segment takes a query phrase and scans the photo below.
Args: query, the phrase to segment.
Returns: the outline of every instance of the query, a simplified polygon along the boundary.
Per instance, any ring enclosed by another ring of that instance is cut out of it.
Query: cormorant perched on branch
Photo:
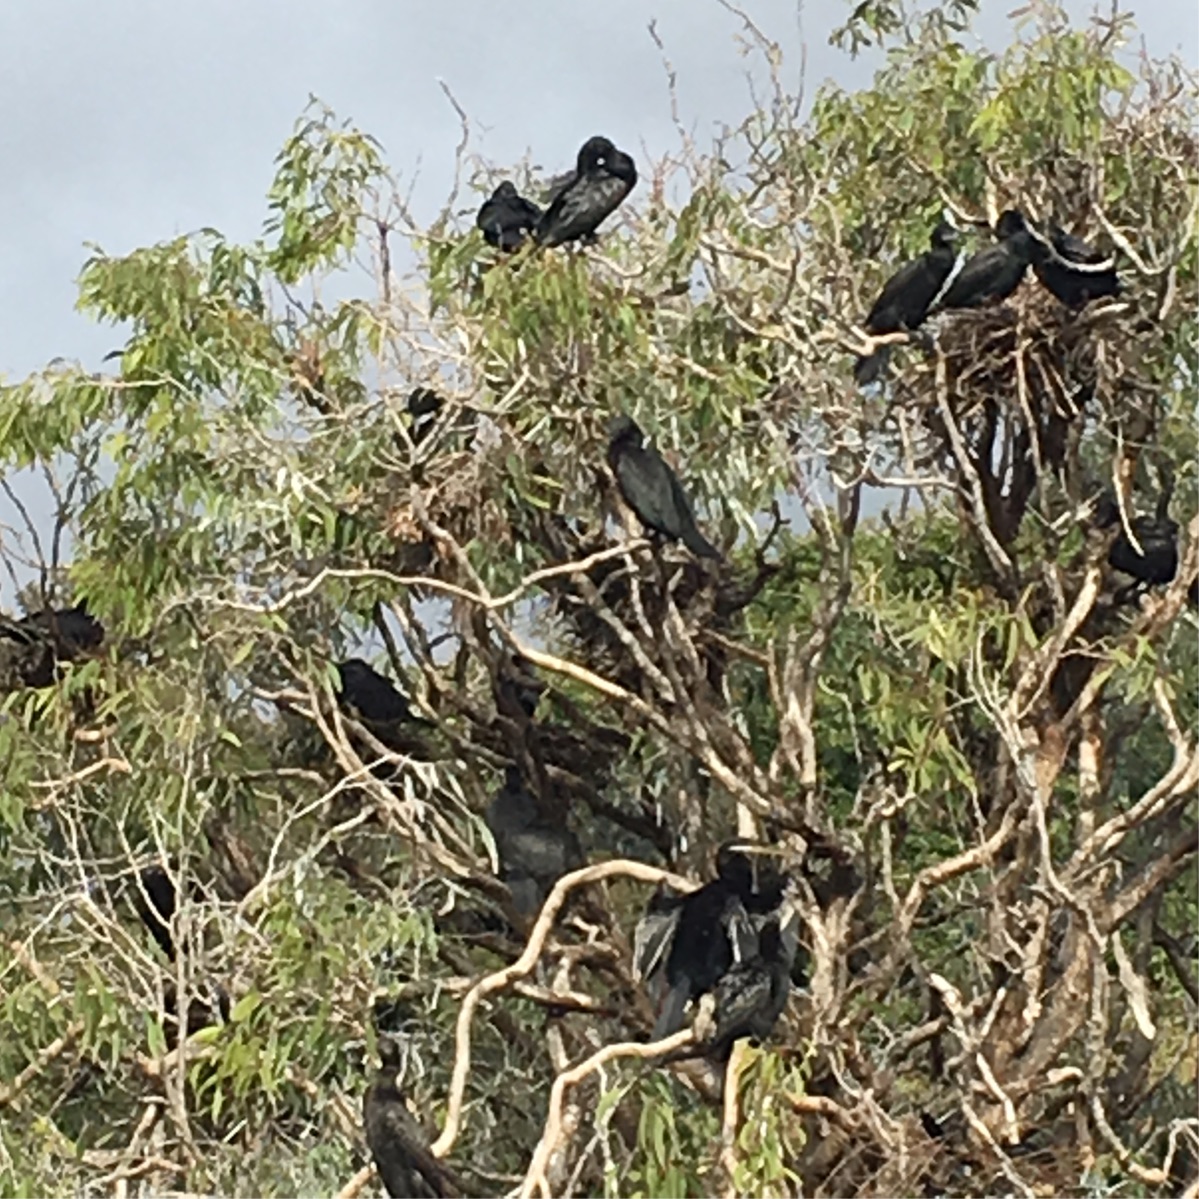
[[[484,202],[477,215],[476,223],[489,244],[505,252],[512,252],[518,249],[535,230],[542,216],[542,210],[538,205],[519,194],[514,184],[504,180],[493,192],[489,199]]]
[[[537,226],[536,237],[541,244],[552,247],[575,240],[592,238],[597,228],[625,199],[638,181],[634,160],[605,137],[597,136],[587,140],[579,150],[574,173],[556,192]]]
[[[140,871],[133,898],[134,907],[140,919],[169,961],[174,962],[178,954],[171,923],[177,911],[177,889],[173,878],[163,866],[156,864],[144,868]],[[223,987],[210,983],[206,986],[201,983],[189,998],[187,1009],[186,1034],[191,1035],[220,1021],[227,1021],[230,1013],[229,995]],[[172,977],[163,984],[164,1031],[168,1050],[178,1043],[179,1003],[176,981]],[[199,887],[193,887],[193,897],[199,893]],[[201,994],[207,989],[207,999]]]
[[[789,897],[785,897],[774,911],[757,919],[757,952],[746,960],[736,964],[721,977],[715,988],[716,1010],[716,1030],[712,1041],[714,1053],[726,1057],[735,1040],[746,1037],[762,1040],[767,1038],[786,1006],[792,983],[792,973],[798,949],[799,914]]]
[[[145,867],[140,873],[134,896],[135,910],[145,926],[169,960],[174,961],[177,956],[171,925],[177,906],[177,896],[175,884],[165,869],[159,865]]]
[[[484,819],[495,841],[503,880],[509,888],[517,911],[527,916],[535,913],[558,878],[583,864],[583,855],[577,837],[565,824],[565,813],[560,821],[551,820],[539,808],[535,798],[525,789],[520,768],[508,766],[504,786],[488,806]]]
[[[403,725],[430,728],[432,724],[414,713],[408,700],[391,682],[362,659],[352,658],[336,665],[341,685],[338,698],[343,710],[357,719],[385,744]]]
[[[409,417],[409,436],[414,446],[418,445],[425,439],[435,423],[444,405],[442,397],[434,390],[424,387],[420,387],[413,390],[407,398],[406,407]]]
[[[1074,308],[1082,307],[1091,300],[1119,294],[1121,287],[1113,262],[1083,240],[1065,232],[1057,223],[1051,223],[1047,229],[1048,241],[1053,251],[1033,266],[1041,284],[1063,303]]]
[[[428,1139],[416,1118],[408,1109],[398,1083],[401,1064],[398,1048],[390,1037],[382,1037],[379,1044],[381,1070],[364,1094],[363,1107],[366,1140],[382,1182],[391,1199],[451,1199],[466,1192],[450,1167],[430,1154]]]
[[[1118,505],[1110,491],[1101,498],[1096,511],[1095,526],[1103,530],[1121,522],[1121,528],[1108,553],[1107,562],[1113,568],[1133,578],[1136,582],[1131,590],[1135,592],[1147,587],[1168,585],[1176,578],[1179,562],[1178,544],[1179,524],[1167,515],[1172,488],[1168,487],[1160,496],[1154,516],[1131,517],[1127,530],[1122,524]],[[1199,579],[1188,589],[1188,601],[1193,606],[1199,605]],[[1129,536],[1130,530],[1136,543]]]
[[[1001,216],[995,228],[998,244],[986,247],[967,260],[947,288],[936,306],[938,310],[970,308],[1004,300],[1014,292],[1023,279],[1028,266],[1049,257],[1050,248],[1030,230],[1023,214],[1017,210],[1007,210]]]
[[[606,457],[625,501],[646,528],[672,539],[680,540],[698,556],[720,560],[721,554],[699,531],[689,499],[674,472],[656,450],[645,447],[642,431],[630,417],[622,415],[615,418],[609,428],[610,439]]]
[[[887,281],[872,307],[862,327],[869,333],[879,335],[917,329],[924,320],[930,308],[945,287],[957,262],[954,247],[958,234],[953,226],[942,220],[930,236],[930,248],[919,258],[906,264]],[[855,381],[864,386],[876,380],[888,361],[891,347],[883,346],[870,355],[857,358],[854,368]]]
[[[751,960],[758,952],[757,930],[751,912],[764,906],[756,894],[753,865],[748,855],[778,852],[774,847],[735,841],[721,845],[716,858],[716,878],[690,894],[681,897],[659,893],[653,897],[635,933],[634,968],[636,975],[645,983],[659,1010],[652,1037],[657,1041],[676,1032],[684,1025],[686,1005],[712,990],[733,965]]]
[[[12,652],[3,655],[5,669],[0,669],[0,677],[8,673],[14,681],[8,686],[45,687],[53,684],[58,663],[75,661],[100,647],[105,637],[104,625],[88,612],[86,600],[64,609],[45,609],[14,620],[0,617],[0,641],[10,642]]]

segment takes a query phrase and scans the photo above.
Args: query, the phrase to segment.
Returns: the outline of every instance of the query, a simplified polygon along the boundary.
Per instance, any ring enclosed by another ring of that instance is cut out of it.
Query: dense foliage
[[[842,40],[883,39],[888,61],[867,91],[822,90],[803,121],[781,89],[720,146],[641,167],[642,184],[593,249],[496,255],[468,225],[479,195],[459,196],[431,228],[413,228],[372,138],[315,106],[280,153],[263,239],[237,246],[213,230],[85,264],[80,305],[126,337],[112,374],[56,367],[0,391],[0,464],[50,477],[58,509],[26,607],[83,596],[108,635],[38,688],[5,675],[0,720],[0,1195],[63,1194],[82,1186],[245,1194],[333,1193],[367,1163],[358,1108],[381,1031],[401,1038],[405,1087],[433,1138],[445,1126],[458,1015],[471,984],[519,959],[530,927],[497,879],[483,812],[515,761],[570,821],[592,863],[624,857],[703,878],[711,850],[735,831],[780,839],[804,865],[801,900],[808,979],[769,1043],[734,1056],[725,1107],[711,1069],[611,1060],[570,1090],[531,1187],[553,1194],[1156,1194],[1196,1174],[1196,622],[1185,595],[1199,565],[1195,428],[1197,172],[1194,83],[1173,63],[1127,64],[1128,18],[1073,29],[1049,9],[1000,55],[965,48],[966,3],[916,13],[861,4]],[[558,915],[534,965],[475,1011],[459,1132],[437,1145],[475,1194],[505,1193],[524,1178],[545,1127],[554,1076],[607,1044],[643,1040],[653,1020],[629,969],[632,926],[650,893],[651,873],[584,884]],[[1124,293],[1072,313],[1029,279],[1004,306],[948,316],[929,345],[899,346],[882,387],[853,386],[860,320],[887,274],[922,250],[943,209],[983,224],[1011,205],[1059,223],[1117,254]],[[614,521],[603,430],[627,410],[679,466],[728,565],[630,543]],[[1105,563],[1116,530],[1095,528],[1094,499],[1114,484],[1130,514],[1151,514],[1163,489],[1182,532],[1176,582],[1135,596]],[[362,655],[399,680],[431,727],[399,754],[337,709],[332,662]],[[155,861],[178,879],[177,956],[162,954],[136,916],[138,869]],[[532,720],[504,699],[518,652],[547,688]],[[448,398],[430,434],[415,438],[404,401],[420,385]],[[329,302],[370,277],[375,293]]]

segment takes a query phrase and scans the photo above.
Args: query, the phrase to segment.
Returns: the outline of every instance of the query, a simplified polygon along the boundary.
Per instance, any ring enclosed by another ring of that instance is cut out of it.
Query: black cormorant
[[[720,560],[721,553],[710,544],[698,529],[690,502],[678,478],[658,452],[645,446],[642,431],[630,417],[621,414],[610,424],[607,460],[625,501],[644,526],[671,539],[681,540],[697,556]]]
[[[636,166],[631,156],[615,147],[608,138],[597,136],[587,140],[578,152],[575,172],[557,190],[537,226],[536,238],[544,246],[555,246],[579,239],[591,239],[598,227],[625,199],[637,182]]]
[[[340,679],[339,701],[344,711],[357,719],[384,743],[404,725],[427,728],[432,727],[429,722],[414,713],[408,700],[393,683],[362,659],[354,658],[337,664],[336,668]]]
[[[1109,551],[1107,561],[1110,566],[1135,580],[1134,591],[1143,587],[1164,586],[1172,582],[1177,574],[1179,562],[1178,544],[1179,524],[1168,515],[1167,507],[1172,497],[1168,488],[1160,498],[1154,515],[1133,517],[1128,521],[1128,530],[1123,527],[1118,506],[1110,490],[1099,500],[1094,523],[1097,528],[1107,529],[1120,522],[1120,530]],[[1199,581],[1188,590],[1188,600],[1194,605],[1199,589]],[[1129,530],[1135,539],[1136,545],[1129,536]]]
[[[166,870],[160,865],[153,865],[145,868],[140,872],[133,899],[135,910],[145,926],[169,960],[174,961],[177,956],[171,924],[177,908],[177,895],[175,883]]]
[[[515,908],[523,915],[531,915],[538,911],[550,889],[562,875],[580,867],[584,860],[578,839],[565,823],[565,812],[557,822],[541,811],[536,800],[525,787],[520,769],[514,765],[506,769],[505,784],[488,806],[484,818],[495,842],[502,878],[510,890]]]
[[[1051,223],[1047,228],[1048,240],[1052,252],[1034,265],[1034,270],[1041,284],[1064,304],[1074,308],[1082,307],[1091,300],[1119,294],[1121,287],[1113,262],[1083,240],[1065,232],[1057,223]]]
[[[972,308],[1005,299],[1013,293],[1022,281],[1028,266],[1045,259],[1050,253],[1048,246],[1034,235],[1021,212],[1007,209],[1001,216],[995,228],[998,243],[982,249],[965,262],[936,305],[937,310]]]
[[[103,624],[88,612],[85,600],[70,608],[42,610],[14,620],[0,616],[0,640],[7,643],[0,654],[0,686],[8,689],[18,687],[42,688],[54,684],[58,663],[75,661],[101,647],[105,636]]]
[[[406,407],[409,417],[409,436],[414,446],[418,445],[427,437],[444,406],[444,400],[437,392],[429,388],[420,387],[413,390],[407,398]]]
[[[509,181],[503,181],[480,208],[475,222],[489,244],[505,252],[512,252],[518,249],[535,230],[542,216],[542,210],[538,205],[519,194],[515,186]]]
[[[785,1007],[791,990],[793,969],[798,949],[798,911],[787,898],[772,912],[754,921],[757,926],[757,951],[747,959],[732,966],[718,981],[714,990],[716,1030],[711,1043],[717,1055],[726,1055],[735,1040],[746,1037],[762,1040],[767,1038]]]
[[[364,1094],[363,1109],[366,1140],[381,1180],[389,1196],[395,1199],[448,1199],[464,1194],[464,1189],[451,1168],[433,1156],[429,1149],[429,1140],[415,1116],[409,1111],[398,1082],[401,1066],[399,1049],[390,1037],[382,1037],[379,1043],[381,1069]]]
[[[755,905],[754,869],[748,854],[777,852],[772,848],[748,842],[728,842],[719,848],[716,863],[716,878],[688,895],[678,897],[659,892],[653,897],[635,933],[634,971],[646,986],[659,1011],[652,1036],[655,1041],[677,1032],[684,1024],[687,1004],[714,989],[721,978],[736,964],[750,960],[758,953],[756,922],[750,911]]]
[[[953,272],[956,261],[954,247],[958,234],[953,226],[943,221],[932,231],[929,250],[915,260],[906,264],[888,280],[873,305],[863,325],[867,332],[877,335],[914,330],[922,323]],[[882,346],[870,355],[857,358],[854,369],[855,380],[862,385],[875,381],[887,363],[891,346]]]

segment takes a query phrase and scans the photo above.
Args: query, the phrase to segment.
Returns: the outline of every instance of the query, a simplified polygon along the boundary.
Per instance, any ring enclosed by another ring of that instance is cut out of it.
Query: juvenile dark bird
[[[1017,210],[1007,210],[1001,216],[994,229],[998,242],[979,251],[965,262],[936,305],[937,310],[972,308],[1003,300],[1012,294],[1023,280],[1028,266],[1043,260],[1050,252],[1048,246],[1031,232],[1023,214]]]
[[[541,245],[552,246],[593,237],[598,226],[623,202],[638,181],[634,160],[605,137],[597,136],[588,139],[579,150],[574,173],[555,192],[537,227],[536,236]]]
[[[1080,308],[1092,300],[1119,294],[1121,287],[1113,262],[1083,240],[1066,232],[1057,223],[1051,223],[1047,230],[1050,253],[1034,265],[1034,270],[1041,284],[1063,303],[1073,308]]]
[[[799,914],[788,896],[776,910],[757,920],[757,952],[742,962],[733,965],[718,981],[714,990],[716,1029],[713,1039],[713,1050],[719,1057],[727,1057],[735,1040],[746,1037],[761,1041],[767,1038],[785,1007],[791,990],[793,969],[798,948]]]
[[[525,787],[520,769],[510,765],[506,771],[504,787],[498,792],[486,810],[484,819],[494,839],[500,864],[500,875],[512,894],[514,907],[525,916],[535,913],[558,878],[582,865],[584,860],[578,839],[565,823],[565,812],[560,820],[554,820],[541,811],[536,800]]]
[[[609,428],[608,462],[625,502],[646,528],[674,540],[680,540],[699,557],[721,559],[721,554],[699,531],[690,501],[676,475],[658,452],[645,446],[642,431],[630,417],[622,415],[614,419]]]
[[[399,1049],[390,1037],[382,1037],[379,1044],[381,1069],[364,1094],[363,1109],[366,1140],[382,1183],[391,1199],[451,1199],[466,1192],[451,1168],[433,1156],[429,1149],[429,1140],[415,1116],[409,1111],[399,1084],[401,1061]]]
[[[493,192],[489,199],[484,202],[477,215],[476,223],[489,244],[505,252],[512,252],[518,249],[535,230],[542,216],[542,210],[538,205],[519,194],[514,184],[504,180]]]
[[[726,842],[717,853],[715,878],[690,894],[680,897],[659,893],[651,901],[635,933],[634,969],[659,1009],[652,1037],[656,1041],[677,1032],[684,1024],[687,1004],[711,991],[735,964],[747,961],[758,953],[757,929],[750,911],[755,905],[754,871],[749,855],[775,852],[773,848],[748,842]]]
[[[386,743],[386,737],[379,734],[392,734],[402,725],[431,728],[430,723],[414,713],[408,700],[393,683],[362,659],[352,658],[336,665],[341,687],[337,697],[344,711],[356,718],[373,733]]]
[[[863,326],[868,333],[879,335],[913,330],[919,327],[949,279],[956,263],[955,245],[958,235],[955,227],[943,221],[936,226],[930,237],[930,248],[917,259],[906,264],[887,281],[872,307]],[[854,369],[855,380],[862,385],[875,381],[885,367],[890,355],[891,346],[883,346],[870,355],[857,358]]]

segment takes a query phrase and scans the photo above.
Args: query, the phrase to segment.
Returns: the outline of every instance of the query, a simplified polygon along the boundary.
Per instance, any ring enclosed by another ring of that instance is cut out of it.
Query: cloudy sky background
[[[210,224],[236,240],[259,233],[274,157],[312,93],[380,139],[390,164],[415,190],[416,215],[431,218],[449,190],[460,126],[437,81],[444,80],[472,119],[472,149],[502,165],[528,153],[550,173],[566,168],[583,138],[600,131],[643,158],[678,146],[661,55],[646,29],[652,18],[677,71],[682,116],[703,149],[721,124],[735,124],[749,109],[746,59],[737,50],[742,21],[715,0],[605,0],[600,4],[529,0],[514,8],[464,0],[431,3],[390,0],[191,0],[41,0],[0,5],[0,139],[5,182],[0,191],[0,374],[12,380],[61,355],[93,366],[115,344],[111,330],[96,329],[74,311],[75,281],[89,240],[116,254]],[[806,95],[830,77],[846,87],[866,84],[878,59],[870,54],[855,61],[827,44],[828,34],[850,11],[846,0],[745,0],[744,9],[784,50],[786,76],[798,86],[804,45],[807,52]],[[1193,0],[1142,0],[1133,7],[1150,52],[1199,60],[1199,20]],[[993,48],[1009,42],[1011,0],[983,0],[980,39]],[[1070,11],[1083,16],[1092,5],[1071,0]]]
[[[681,116],[702,151],[721,127],[738,123],[751,108],[747,69],[761,70],[761,59],[740,54],[741,18],[715,0],[526,0],[516,8],[470,0],[190,0],[10,0],[0,4],[0,157],[0,377],[12,381],[60,356],[94,369],[121,338],[75,313],[75,280],[92,241],[115,255],[209,225],[240,241],[259,234],[275,156],[312,93],[379,139],[394,171],[413,189],[416,218],[431,219],[448,194],[461,127],[438,82],[449,86],[471,120],[471,150],[500,165],[528,155],[549,174],[568,168],[583,138],[602,131],[643,161],[678,148],[663,57],[646,28],[652,19],[676,72]],[[828,34],[851,10],[845,0],[743,0],[744,11],[784,50],[784,79],[798,91],[804,61],[807,99],[829,78],[849,88],[866,84],[881,59],[870,52],[855,60],[828,45]],[[1199,61],[1199,20],[1193,0],[1139,0],[1133,5],[1146,48],[1156,57],[1178,52],[1193,68]],[[996,49],[1013,39],[1009,14],[1019,0],[983,0],[977,40]],[[1076,19],[1091,12],[1090,0],[1068,0]],[[0,523],[16,516],[0,498]]]

